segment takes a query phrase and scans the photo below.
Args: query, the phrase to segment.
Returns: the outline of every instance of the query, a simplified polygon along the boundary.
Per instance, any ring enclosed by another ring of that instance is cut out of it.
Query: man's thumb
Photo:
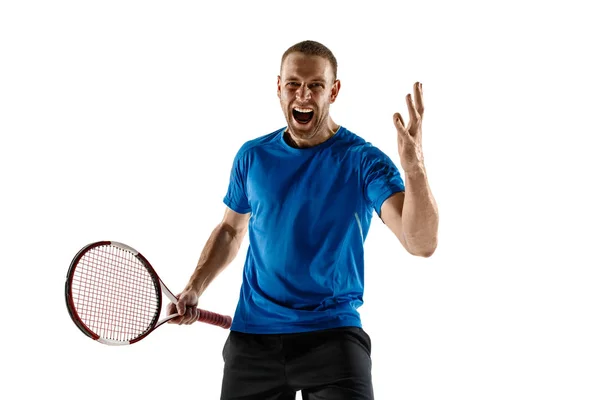
[[[176,305],[177,311],[180,316],[184,315],[186,310],[186,307],[184,302],[180,300],[179,299]]]

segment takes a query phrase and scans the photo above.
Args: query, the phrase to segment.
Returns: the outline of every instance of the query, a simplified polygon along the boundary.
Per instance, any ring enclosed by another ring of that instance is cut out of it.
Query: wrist
[[[197,282],[193,281],[191,281],[185,286],[184,291],[185,292],[195,295],[196,297],[200,297],[201,291],[199,287],[200,286]]]
[[[408,177],[421,177],[426,176],[426,171],[424,163],[419,163],[417,164],[409,166],[411,167],[404,168],[405,176]]]

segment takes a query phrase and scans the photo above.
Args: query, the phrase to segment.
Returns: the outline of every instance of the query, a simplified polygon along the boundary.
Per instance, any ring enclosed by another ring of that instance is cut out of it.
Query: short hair
[[[305,40],[294,45],[287,49],[283,55],[281,61],[281,68],[286,58],[290,53],[297,52],[310,56],[317,56],[322,57],[328,60],[332,67],[334,78],[334,82],[337,78],[337,61],[331,50],[322,44],[318,42],[309,40]]]

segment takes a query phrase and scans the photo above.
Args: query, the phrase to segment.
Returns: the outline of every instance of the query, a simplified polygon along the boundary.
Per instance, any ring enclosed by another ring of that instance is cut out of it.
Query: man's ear
[[[330,104],[333,104],[335,101],[339,93],[341,86],[341,82],[338,80],[336,80],[333,85],[331,90],[330,99]]]
[[[278,74],[277,81],[277,95],[280,100],[281,98],[281,78]]]

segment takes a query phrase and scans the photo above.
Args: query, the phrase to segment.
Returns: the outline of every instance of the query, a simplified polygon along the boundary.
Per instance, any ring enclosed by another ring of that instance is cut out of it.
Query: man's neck
[[[318,135],[319,139],[314,141],[312,139],[307,141],[295,139],[289,132],[289,127],[286,128],[284,132],[284,138],[287,144],[295,148],[308,148],[316,146],[328,140],[336,134],[339,130],[341,126],[336,124],[331,120],[330,120],[327,126],[326,134],[322,135]]]

